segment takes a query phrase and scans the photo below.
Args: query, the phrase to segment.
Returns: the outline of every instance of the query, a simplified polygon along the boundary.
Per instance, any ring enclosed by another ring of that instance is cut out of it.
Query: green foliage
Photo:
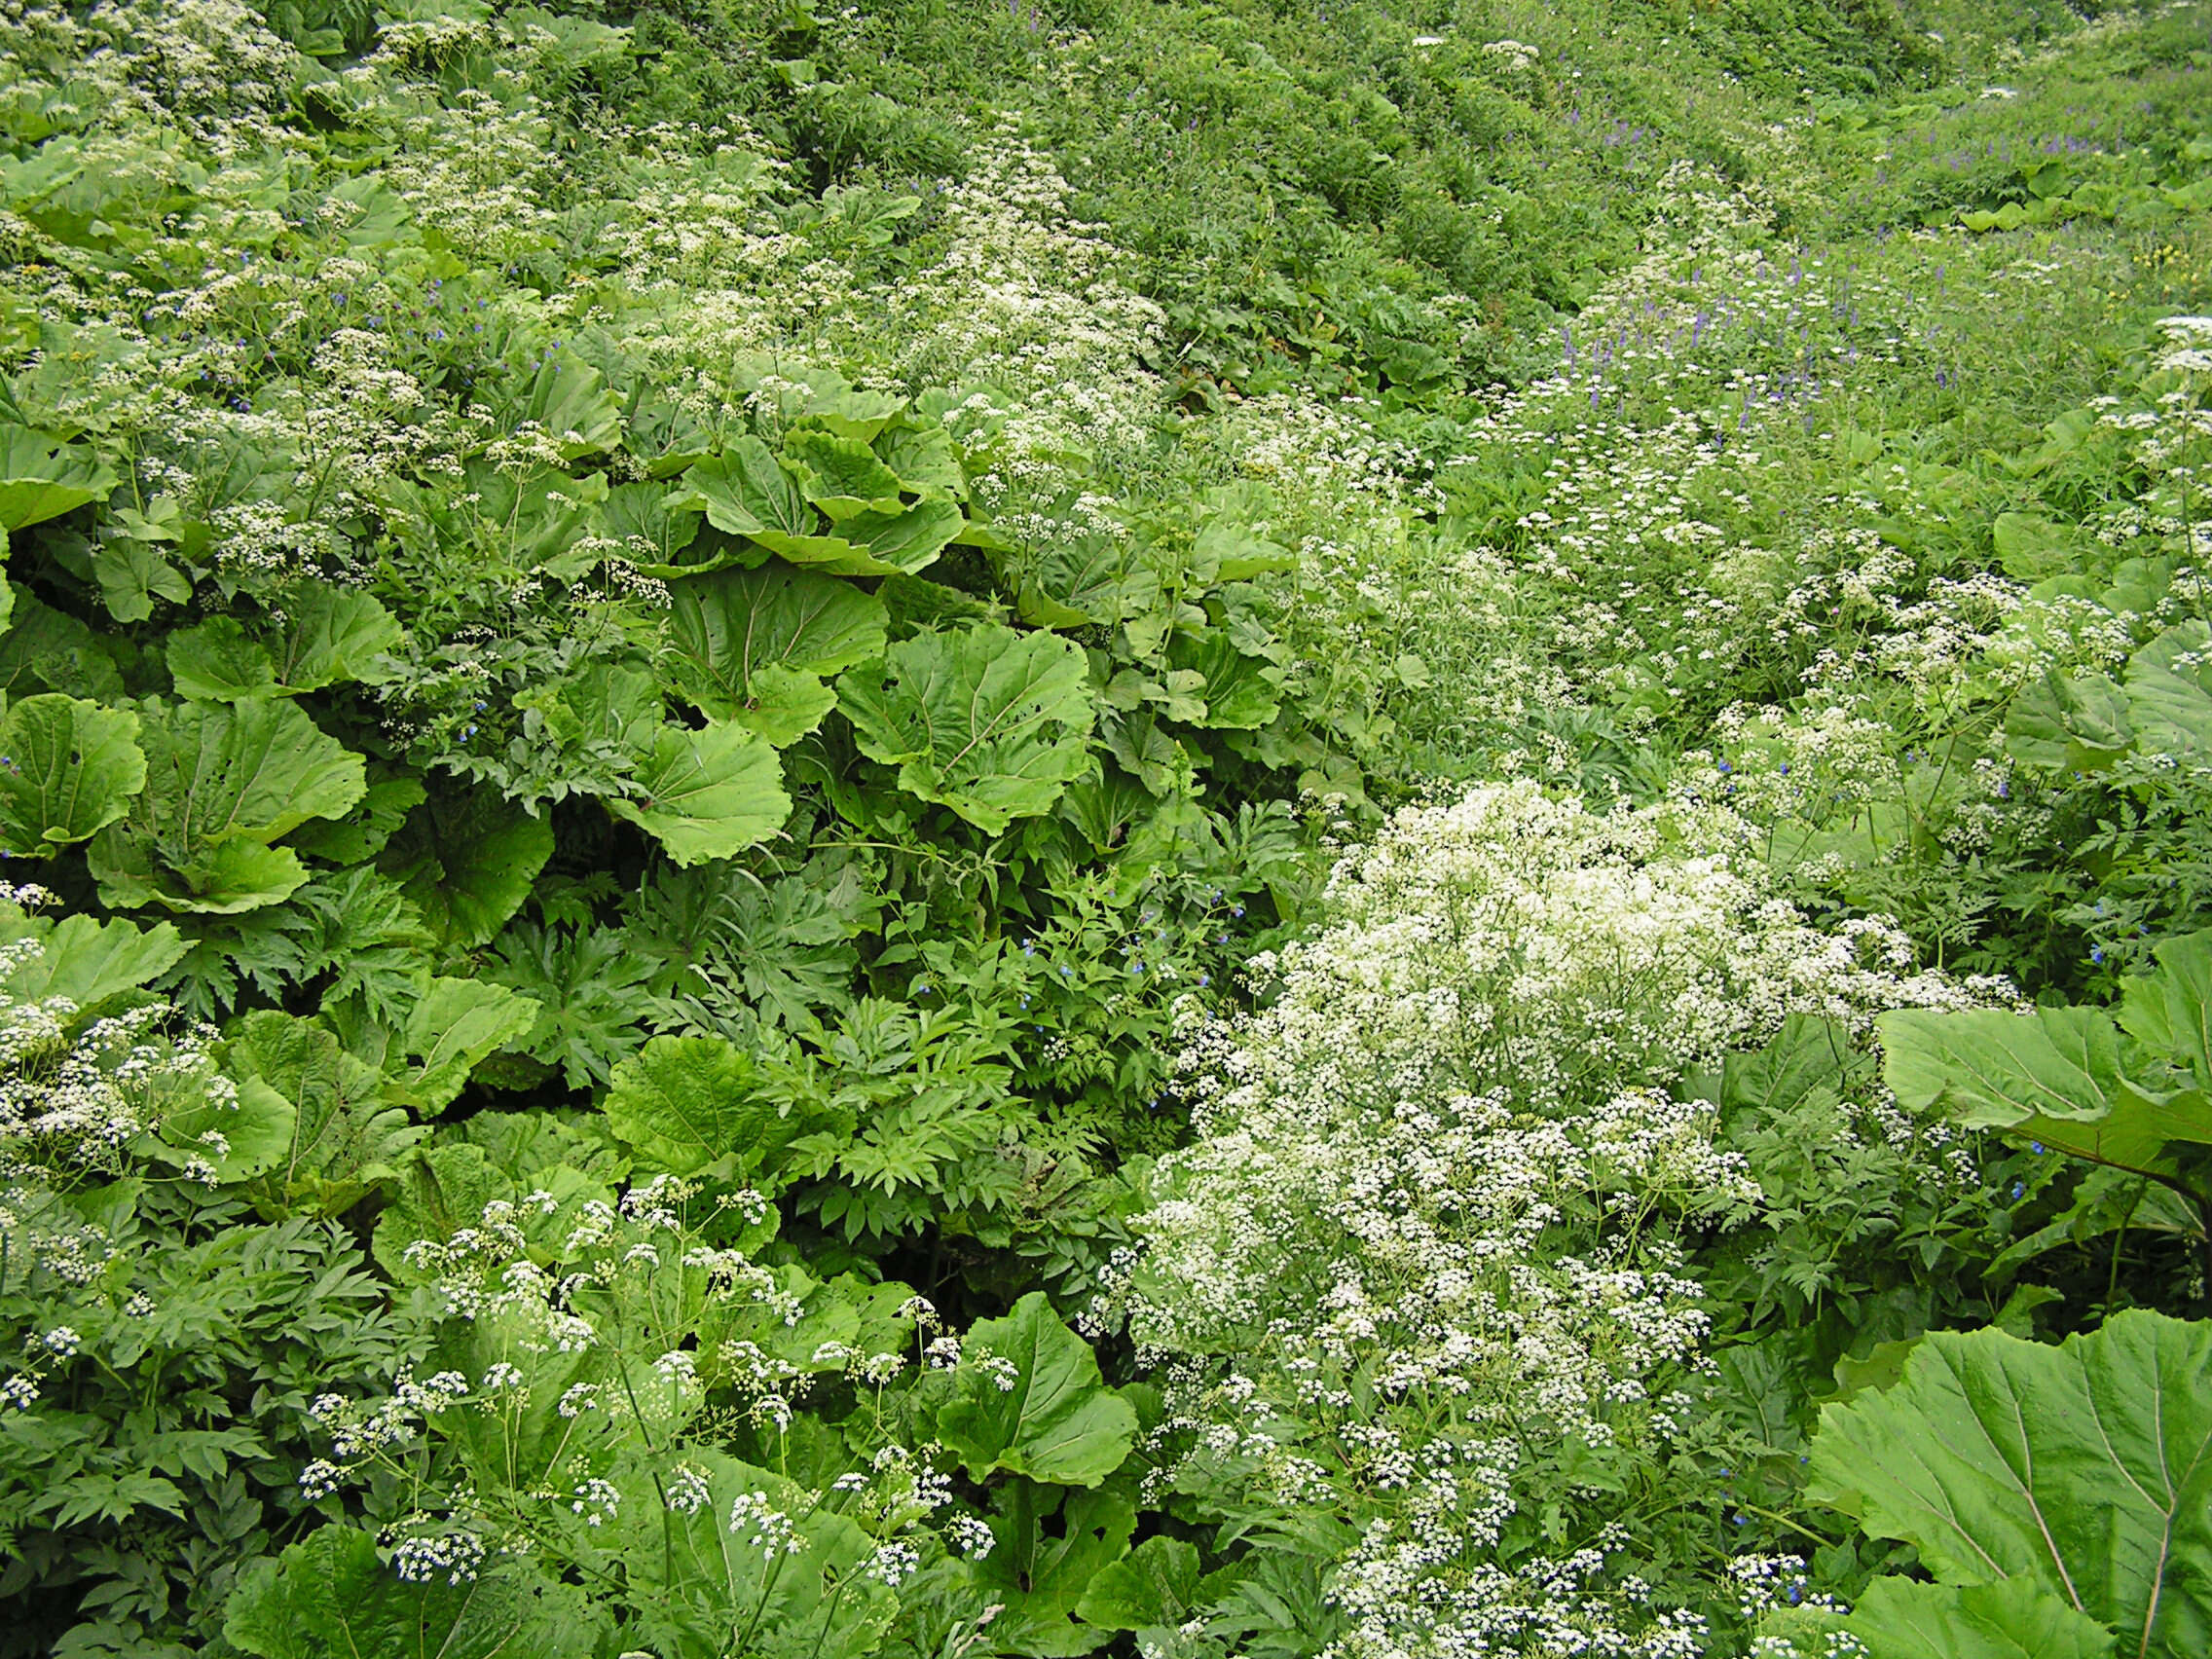
[[[2204,1387],[2212,1327],[2137,1311],[2118,1314],[2099,1331],[2049,1348],[1994,1332],[1930,1335],[1918,1346],[1898,1386],[1825,1409],[1814,1446],[1809,1496],[1847,1510],[1871,1536],[1907,1540],[1941,1586],[1981,1586],[2023,1578],[2118,1637],[2128,1654],[2176,1656],[2200,1651],[2212,1628],[2207,1492],[2212,1490],[2212,1396]],[[1932,1593],[1929,1616],[1996,1627],[2026,1651],[2041,1628],[2059,1641],[2082,1642],[2081,1621],[2051,1617],[2038,1601],[1966,1604]],[[1899,1590],[1879,1605],[1878,1619],[1911,1620],[1913,1593]]]
[[[1124,1463],[1137,1429],[1136,1412],[1103,1385],[1090,1347],[1051,1314],[1041,1292],[1023,1297],[1006,1319],[977,1322],[967,1335],[954,1396],[937,1412],[938,1436],[978,1481],[1000,1470],[1044,1483],[1094,1488]]]
[[[880,669],[851,671],[838,682],[839,707],[853,722],[856,744],[871,758],[900,767],[900,787],[925,800],[940,802],[990,834],[1004,831],[1014,818],[1043,815],[1090,762],[1086,746],[1093,716],[1081,650],[1044,632],[1021,635],[995,624],[974,624],[952,633],[924,633],[887,648]]]
[[[510,1567],[457,1583],[429,1578],[411,1584],[396,1581],[366,1531],[332,1525],[293,1546],[232,1599],[222,1634],[241,1651],[273,1659],[394,1659],[432,1651],[458,1659],[490,1659],[520,1644],[551,1656],[587,1655],[593,1650],[593,1632],[579,1596]]]
[[[2072,1592],[2037,1559],[1990,1455],[1958,1479],[2022,1567],[1969,1583],[1899,1490],[1852,1535],[1823,1482],[1910,1466],[1889,1450],[1811,1454],[1817,1417],[1923,1440],[1938,1354],[1983,1355],[2056,1429],[2084,1420],[2054,1364],[2135,1435],[2144,1379],[2100,1357],[2202,1297],[2212,1090],[2212,695],[2202,562],[2209,126],[2200,5],[2142,14],[1762,0],[1705,7],[1164,0],[742,5],[127,1],[0,18],[0,851],[44,884],[0,895],[0,1655],[626,1653],[921,1659],[1141,1650],[1170,1659],[1572,1649],[1733,1654],[1858,1638],[1877,1655],[2194,1650],[2199,1565],[2098,1557],[2152,1524],[2090,1447],[2034,1443]],[[1365,904],[1370,929],[1315,1002],[1316,924]],[[1985,1425],[1961,1381],[1936,1452],[1967,1460]]]

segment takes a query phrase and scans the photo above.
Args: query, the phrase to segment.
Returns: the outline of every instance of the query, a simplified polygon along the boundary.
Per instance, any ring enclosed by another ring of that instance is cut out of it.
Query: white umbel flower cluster
[[[1571,1651],[1648,1656],[1697,1652],[1700,1620],[1651,1605],[1613,1494],[1677,1451],[1708,1324],[1687,1249],[1699,1235],[1753,1218],[1764,1198],[1736,1155],[1715,1144],[1715,1107],[1676,1088],[1689,1070],[1766,1040],[1790,1013],[1823,1015],[1861,1031],[1883,1007],[1973,1005],[1991,989],[1910,972],[1910,948],[1883,923],[1825,934],[1771,896],[1743,820],[1709,805],[1598,815],[1520,784],[1479,789],[1452,806],[1409,811],[1334,873],[1327,930],[1262,966],[1275,992],[1258,1014],[1193,1031],[1184,1063],[1199,1139],[1163,1164],[1164,1198],[1141,1224],[1149,1246],[1122,1283],[1133,1334],[1168,1381],[1168,1481],[1241,1508],[1358,1530],[1332,1573],[1331,1597],[1348,1620],[1340,1659]]]

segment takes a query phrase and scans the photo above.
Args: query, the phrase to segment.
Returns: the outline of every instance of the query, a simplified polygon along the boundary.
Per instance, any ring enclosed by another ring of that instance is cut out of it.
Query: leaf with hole
[[[139,720],[132,712],[49,693],[16,701],[0,719],[0,850],[13,857],[49,857],[70,844],[84,841],[123,816],[147,780],[147,761],[137,743]]]

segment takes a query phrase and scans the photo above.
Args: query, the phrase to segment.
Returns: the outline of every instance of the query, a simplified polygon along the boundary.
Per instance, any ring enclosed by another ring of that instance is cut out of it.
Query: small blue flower
[[[2090,956],[2091,964],[2101,964],[2104,959],[2104,951],[2100,947],[2091,949]]]
[[[929,982],[925,979],[917,979],[913,982],[912,989],[915,995],[927,995],[930,991]]]
[[[2024,1184],[2018,1180],[2012,1184],[2011,1191],[2012,1198],[2016,1201],[2024,1196]]]
[[[2031,1151],[2038,1156],[2044,1155],[2046,1151],[2044,1144],[2039,1140],[2031,1141]]]

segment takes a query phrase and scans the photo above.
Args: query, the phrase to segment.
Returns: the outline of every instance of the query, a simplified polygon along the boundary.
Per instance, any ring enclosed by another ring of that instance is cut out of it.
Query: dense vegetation
[[[1540,1654],[2199,1659],[2212,1645],[2212,6],[2073,13],[2048,0],[1309,0],[408,1],[5,0],[0,53],[0,1654],[846,1659],[977,1655],[1415,1659]]]

